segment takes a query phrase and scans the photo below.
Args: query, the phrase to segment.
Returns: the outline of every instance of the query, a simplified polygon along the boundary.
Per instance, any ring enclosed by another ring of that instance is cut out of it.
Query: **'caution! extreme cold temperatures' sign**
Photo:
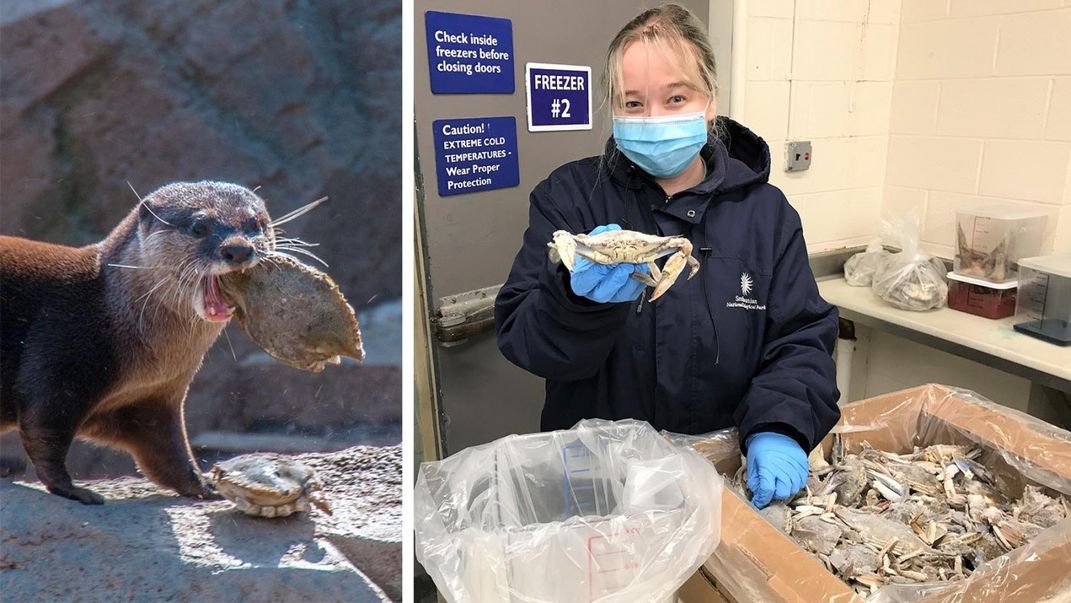
[[[439,196],[447,196],[519,186],[519,168],[517,149],[516,119],[512,116],[442,119],[433,122],[437,180]]]

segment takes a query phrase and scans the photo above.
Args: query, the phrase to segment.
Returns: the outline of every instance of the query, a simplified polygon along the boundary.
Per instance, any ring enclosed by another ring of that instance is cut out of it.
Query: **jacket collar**
[[[633,197],[639,201],[643,199],[660,199],[651,203],[652,210],[670,215],[680,220],[693,224],[700,224],[712,198],[726,180],[730,160],[728,152],[723,143],[715,137],[711,137],[701,150],[700,155],[706,163],[707,173],[703,181],[688,189],[677,193],[668,199],[656,181],[626,158],[617,148],[612,138],[608,139],[605,158],[613,179],[634,192]]]
[[[676,195],[667,203],[656,182],[634,165],[618,150],[612,136],[606,143],[603,158],[603,164],[613,180],[626,189],[631,189],[634,198],[640,198],[642,189],[651,189],[644,197],[661,199],[655,205],[654,209],[689,223],[699,224],[713,196],[768,181],[771,165],[769,147],[763,139],[747,128],[727,117],[719,116],[716,128],[720,136],[711,135],[700,153],[707,165],[707,176],[701,183]]]

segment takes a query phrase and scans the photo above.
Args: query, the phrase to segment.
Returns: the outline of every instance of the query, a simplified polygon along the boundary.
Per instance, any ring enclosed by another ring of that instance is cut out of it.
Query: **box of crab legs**
[[[1071,433],[965,390],[932,384],[843,405],[841,421],[809,458],[811,474],[803,492],[759,511],[750,505],[742,459],[733,430],[682,439],[706,456],[727,479],[722,504],[721,543],[699,572],[713,594],[688,597],[683,603],[714,601],[871,602],[979,603],[1071,600]]]

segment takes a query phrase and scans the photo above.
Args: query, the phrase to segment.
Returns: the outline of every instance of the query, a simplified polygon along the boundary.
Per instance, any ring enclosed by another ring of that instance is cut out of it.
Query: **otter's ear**
[[[143,238],[149,235],[152,224],[152,215],[142,202],[136,207],[137,214],[136,231],[139,236]]]
[[[154,222],[158,222],[168,226],[172,226],[172,224],[163,218],[160,214],[158,210],[153,210],[146,201],[143,200],[138,207],[139,222],[148,226],[152,226]]]
[[[167,224],[159,215],[159,214],[150,208],[146,202],[142,201],[137,207],[138,217],[138,231],[145,237],[158,223]]]

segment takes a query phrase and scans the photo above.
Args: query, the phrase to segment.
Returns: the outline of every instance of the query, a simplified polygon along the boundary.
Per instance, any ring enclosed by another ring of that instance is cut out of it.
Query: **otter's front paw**
[[[213,485],[209,482],[202,480],[200,484],[200,488],[187,493],[187,492],[180,493],[184,496],[201,500],[220,500],[223,498],[217,491]]]
[[[88,505],[100,505],[104,504],[105,500],[102,496],[89,489],[72,486],[68,488],[48,488],[51,493]]]

